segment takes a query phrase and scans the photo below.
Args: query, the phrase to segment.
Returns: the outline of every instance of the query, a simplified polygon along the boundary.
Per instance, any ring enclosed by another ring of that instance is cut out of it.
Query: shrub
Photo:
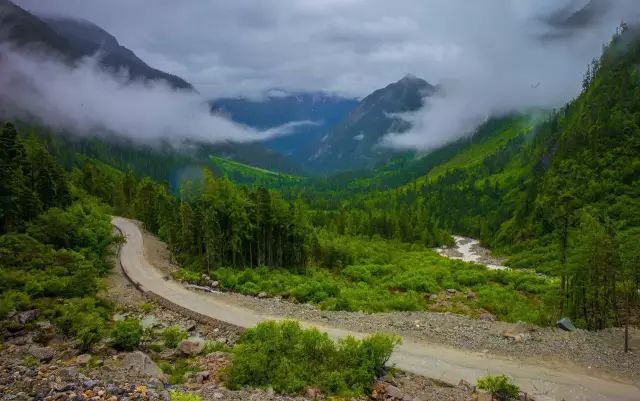
[[[115,348],[123,350],[132,350],[138,346],[143,332],[142,328],[138,320],[131,319],[117,322],[114,327],[111,333],[112,339],[112,344]]]
[[[206,341],[203,348],[201,352],[201,354],[206,355],[215,352],[220,351],[225,352],[229,352],[230,348],[225,344],[221,342],[215,341]]]
[[[334,343],[326,334],[314,329],[302,329],[298,323],[293,321],[277,322],[270,321],[262,323],[244,333],[232,351],[234,355],[233,362],[224,370],[223,377],[228,387],[236,389],[246,385],[258,387],[270,386],[277,392],[293,394],[298,393],[308,387],[317,387],[326,394],[351,395],[359,395],[367,393],[374,378],[383,373],[383,368],[399,340],[397,337],[378,334],[359,340],[349,337]]]
[[[183,340],[188,338],[188,333],[178,326],[172,326],[167,328],[162,332],[162,336],[165,346],[169,348],[176,348],[179,342]]]
[[[171,390],[170,393],[170,400],[173,401],[200,401],[202,400],[201,396],[191,392],[186,392],[175,390]]]
[[[488,375],[477,380],[477,387],[481,389],[489,392],[500,401],[506,401],[518,399],[520,391],[519,387],[512,383],[511,379],[504,375],[494,376]]]

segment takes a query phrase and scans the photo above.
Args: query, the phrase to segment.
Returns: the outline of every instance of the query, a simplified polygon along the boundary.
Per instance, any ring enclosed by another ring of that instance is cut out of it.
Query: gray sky
[[[448,96],[434,101],[423,110],[409,117],[415,122],[414,129],[406,134],[389,136],[386,142],[392,146],[430,148],[465,134],[489,115],[535,107],[557,107],[578,93],[583,72],[588,62],[599,53],[621,20],[634,20],[637,16],[637,0],[601,0],[607,7],[569,27],[554,23],[585,5],[589,0],[205,0],[115,0],[103,1],[81,0],[19,0],[18,5],[37,13],[59,14],[87,19],[103,27],[152,66],[179,75],[192,83],[205,96],[256,96],[273,87],[288,90],[319,90],[361,97],[411,72],[434,84],[443,83]]]

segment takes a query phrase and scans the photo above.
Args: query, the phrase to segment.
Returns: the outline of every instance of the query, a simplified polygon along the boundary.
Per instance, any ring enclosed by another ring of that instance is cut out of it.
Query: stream
[[[481,264],[492,270],[497,270],[508,269],[508,267],[503,265],[503,261],[499,258],[492,256],[490,251],[480,245],[480,241],[472,238],[454,235],[455,246],[449,247],[441,247],[434,249],[441,255],[453,259],[461,260],[467,262],[472,262]]]

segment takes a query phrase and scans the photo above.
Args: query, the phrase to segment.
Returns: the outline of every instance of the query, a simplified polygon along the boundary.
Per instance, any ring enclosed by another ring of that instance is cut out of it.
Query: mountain
[[[58,17],[38,17],[6,0],[0,0],[0,41],[8,41],[20,48],[41,51],[54,52],[62,56],[67,62],[72,63],[83,57],[100,53],[100,62],[106,68],[114,72],[124,69],[128,70],[131,78],[137,80],[164,80],[174,88],[182,90],[194,90],[191,85],[179,77],[160,71],[149,66],[126,47],[121,46],[115,37],[91,22]],[[148,174],[159,180],[171,179],[170,173],[182,165],[208,163],[210,155],[217,155],[243,163],[249,163],[258,167],[293,174],[299,174],[303,171],[299,164],[259,143],[250,144],[224,143],[212,145],[204,144],[192,144],[190,154],[182,154],[162,144],[152,147],[144,146],[122,138],[85,138],[81,135],[71,136],[64,134],[69,137],[63,140],[64,145],[79,149],[89,156],[123,168],[132,167],[138,174]],[[172,161],[165,166],[161,165],[168,159]],[[146,164],[140,160],[150,160]]]
[[[400,80],[374,92],[364,98],[354,110],[323,138],[319,141],[317,151],[311,156],[310,163],[313,167],[323,171],[340,171],[354,169],[370,168],[400,154],[396,151],[379,147],[379,142],[383,136],[391,132],[404,132],[410,127],[407,122],[392,114],[414,111],[422,107],[424,98],[432,96],[438,89],[426,81],[412,75],[408,75]]]
[[[115,37],[96,25],[87,21],[61,17],[38,17],[6,0],[0,0],[0,40],[8,41],[22,48],[27,48],[53,51],[61,55],[69,62],[76,61],[80,58],[99,54],[101,64],[106,68],[114,72],[125,70],[129,72],[131,79],[140,80],[163,80],[176,89],[194,90],[191,84],[177,76],[152,68],[139,58],[130,50],[119,44]]]
[[[222,113],[236,122],[259,129],[268,129],[289,123],[305,121],[309,123],[297,126],[291,134],[277,138],[267,140],[263,142],[267,147],[290,156],[298,162],[305,163],[315,150],[315,147],[322,137],[359,104],[357,100],[321,93],[306,93],[288,93],[272,94],[260,99],[234,98],[225,98],[217,99],[211,102],[211,108],[213,112]]]

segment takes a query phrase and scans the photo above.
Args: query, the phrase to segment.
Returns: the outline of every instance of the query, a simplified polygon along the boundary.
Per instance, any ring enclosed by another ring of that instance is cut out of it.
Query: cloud
[[[183,0],[178,8],[172,0],[112,0],[108,2],[88,2],[84,0],[17,0],[18,4],[35,12],[60,14],[87,19],[105,28],[152,66],[180,75],[209,97],[247,96],[255,97],[275,87],[289,92],[322,90],[360,98],[410,72],[446,89],[446,95],[432,100],[424,110],[407,117],[415,123],[413,131],[387,136],[385,143],[392,146],[428,149],[466,134],[488,116],[534,107],[555,108],[578,93],[583,72],[590,60],[598,55],[620,21],[635,19],[640,11],[635,0],[394,0],[241,0],[227,1]]]
[[[228,141],[239,142],[256,141],[292,133],[296,127],[317,123],[309,121],[296,121],[264,131],[260,131],[236,124],[221,116],[211,114],[208,102],[198,94],[187,91],[174,90],[162,81],[149,82],[131,81],[125,70],[115,75],[102,69],[97,55],[87,58],[72,66],[66,64],[53,56],[41,53],[25,52],[5,47],[0,49],[0,109],[3,115],[22,118],[35,118],[54,128],[85,135],[120,135],[129,137],[139,142],[150,143],[165,140],[178,145],[187,140],[209,143]]]

